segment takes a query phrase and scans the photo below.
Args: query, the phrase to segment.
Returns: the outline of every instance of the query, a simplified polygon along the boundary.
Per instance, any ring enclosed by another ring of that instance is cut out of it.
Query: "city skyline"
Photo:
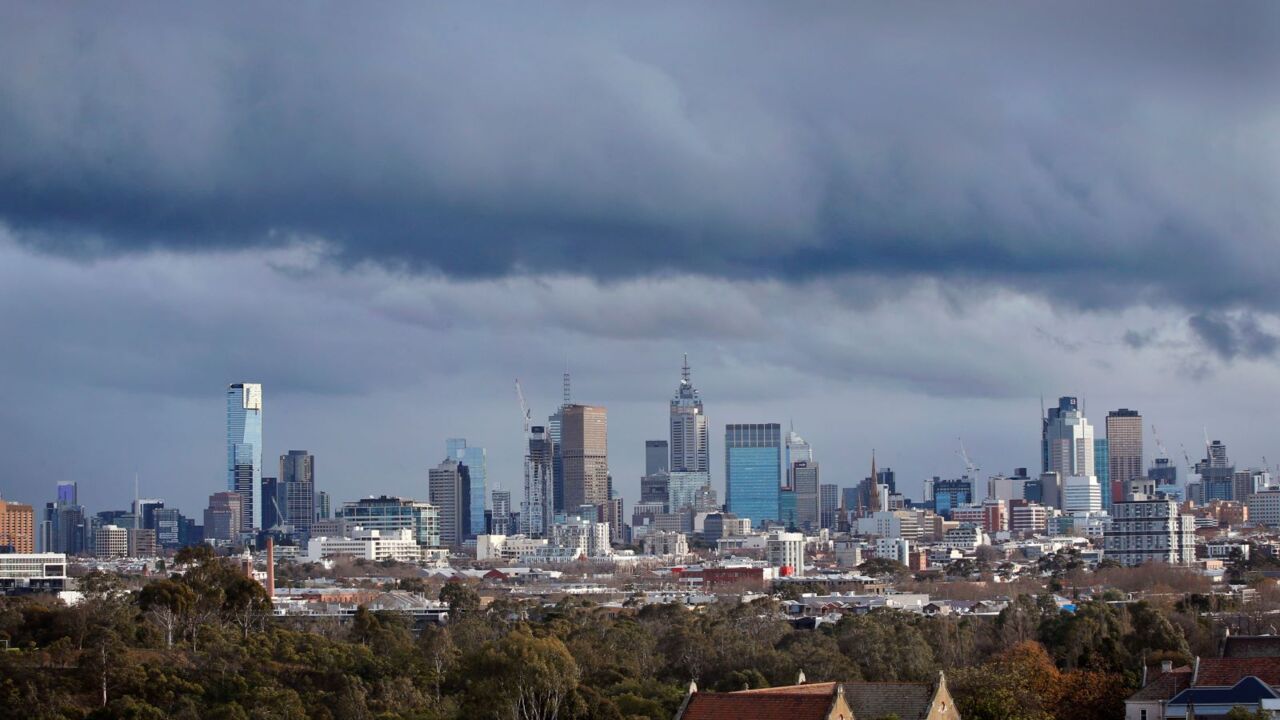
[[[1175,457],[1199,447],[1206,424],[1241,466],[1280,456],[1269,429],[1280,384],[1280,306],[1271,269],[1280,264],[1280,187],[1268,69],[1280,63],[1274,3],[1220,8],[1177,2],[1160,6],[1018,7],[987,17],[959,8],[837,5],[793,13],[766,6],[589,8],[400,7],[378,14],[343,8],[298,21],[270,9],[13,4],[0,9],[0,91],[0,330],[21,349],[0,356],[10,387],[0,409],[0,436],[13,461],[0,476],[0,494],[43,507],[56,480],[77,480],[85,507],[124,507],[137,472],[144,493],[196,508],[216,489],[225,420],[207,401],[216,388],[248,378],[268,387],[264,457],[310,448],[336,501],[371,487],[418,498],[444,439],[463,436],[487,450],[488,487],[519,491],[523,446],[509,381],[524,378],[537,425],[557,408],[560,372],[574,373],[576,399],[610,408],[610,469],[621,495],[637,497],[645,440],[664,438],[675,364],[688,352],[708,411],[712,483],[724,498],[721,434],[726,423],[791,421],[821,457],[823,483],[856,481],[873,446],[913,495],[924,477],[957,475],[956,436],[985,469],[1035,468],[1039,397],[1080,396],[1098,433],[1107,410],[1138,407]],[[143,44],[139,30],[173,43]]]

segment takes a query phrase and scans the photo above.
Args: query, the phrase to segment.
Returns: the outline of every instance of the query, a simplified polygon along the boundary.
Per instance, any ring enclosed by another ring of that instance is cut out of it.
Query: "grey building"
[[[692,385],[687,353],[684,357],[681,382],[670,404],[670,463],[667,469],[672,472],[710,472],[709,455],[709,431],[703,405],[697,390]]]
[[[648,440],[645,442],[646,476],[670,470],[669,457],[669,444],[667,440]]]

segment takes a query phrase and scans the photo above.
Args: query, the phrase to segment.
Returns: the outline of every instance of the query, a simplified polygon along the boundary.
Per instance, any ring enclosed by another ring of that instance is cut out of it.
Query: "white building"
[[[685,534],[659,531],[645,535],[643,547],[645,555],[682,557],[689,554],[689,547]]]
[[[1019,503],[1010,505],[1009,512],[1010,517],[1009,524],[1010,531],[1016,535],[1023,534],[1041,534],[1045,532],[1048,520],[1048,509],[1037,503]]]
[[[1095,476],[1094,435],[1093,428],[1078,407],[1075,398],[1061,398],[1058,408],[1051,408],[1043,429],[1048,471],[1057,471],[1063,479],[1072,476]]]
[[[522,561],[536,556],[541,548],[545,548],[548,544],[548,540],[544,538],[532,538],[525,535],[479,535],[476,540],[476,561],[513,560]]]
[[[903,538],[877,538],[875,545],[876,557],[892,560],[907,567],[910,561],[911,541]]]
[[[0,553],[0,590],[17,589],[37,589],[57,592],[64,590],[66,583],[66,553]]]
[[[99,528],[95,534],[95,556],[99,558],[116,558],[128,556],[128,529],[111,524]]]
[[[970,551],[976,550],[979,546],[989,544],[989,539],[982,531],[980,527],[966,524],[946,531],[943,543],[946,548],[955,550]]]
[[[908,511],[878,511],[857,520],[857,534],[866,536],[896,538],[905,538],[911,540],[918,540],[922,533],[916,513]]]
[[[765,544],[766,558],[771,567],[790,568],[793,575],[803,575],[805,571],[805,561],[804,552],[806,541],[805,536],[801,533],[793,533],[778,531],[773,531],[767,536]]]
[[[1089,473],[1088,475],[1069,475],[1064,477],[1062,489],[1062,509],[1064,513],[1083,512],[1097,512],[1102,510],[1102,490],[1096,477]]]
[[[308,543],[307,561],[316,562],[342,556],[346,556],[378,562],[389,560],[404,562],[419,562],[422,558],[422,551],[415,539],[413,531],[406,528],[385,533],[379,530],[357,528],[351,533],[351,537],[325,537],[311,538]]]
[[[1112,519],[1104,538],[1105,556],[1124,565],[1133,566],[1149,562],[1159,562],[1175,565],[1187,565],[1195,560],[1194,517],[1179,514],[1177,503],[1167,500],[1137,500],[1113,503]]]
[[[867,542],[851,539],[838,539],[833,542],[833,550],[838,566],[844,568],[852,568],[862,564],[864,560],[864,551],[867,547]]]
[[[559,553],[576,557],[608,557],[614,553],[610,541],[609,524],[578,517],[570,517],[561,522],[554,523],[551,529],[550,547],[563,552]]]

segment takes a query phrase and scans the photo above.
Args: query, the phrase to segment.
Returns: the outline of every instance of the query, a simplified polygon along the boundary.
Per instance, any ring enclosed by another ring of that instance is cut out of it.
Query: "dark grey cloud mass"
[[[992,473],[1036,462],[1039,397],[1078,393],[1094,408],[1140,407],[1172,444],[1212,428],[1243,466],[1268,451],[1279,379],[1276,271],[1280,264],[1280,5],[1273,3],[883,4],[416,4],[272,6],[251,3],[90,5],[8,2],[0,8],[0,376],[11,379],[0,407],[0,494],[39,504],[59,479],[78,479],[93,508],[119,506],[133,478],[191,511],[223,483],[222,389],[229,381],[262,380],[268,397],[267,457],[298,447],[317,451],[325,486],[341,501],[373,490],[419,496],[446,437],[462,435],[489,448],[494,483],[516,490],[522,449],[511,378],[521,377],[540,416],[557,402],[561,370],[573,370],[576,398],[610,407],[610,466],[625,497],[636,497],[643,439],[662,437],[681,352],[690,352],[713,424],[793,420],[822,460],[824,482],[856,483],[874,446],[912,492],[924,476],[957,473],[956,434]]]
[[[255,4],[87,6],[11,3],[0,14],[0,215],[29,245],[69,253],[275,245],[300,236],[324,238],[346,262],[365,259],[468,278],[551,272],[614,278],[667,272],[792,279],[853,272],[903,278],[930,276],[1000,283],[1090,308],[1169,300],[1195,308],[1277,305],[1271,269],[1280,264],[1277,123],[1280,5],[1161,3],[941,7],[917,3],[814,6],[672,4],[618,9],[581,4],[321,7],[304,14]]]

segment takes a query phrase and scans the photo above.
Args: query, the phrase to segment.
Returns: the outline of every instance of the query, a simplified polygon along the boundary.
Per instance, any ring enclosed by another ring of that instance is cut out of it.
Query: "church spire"
[[[873,447],[871,462],[871,477],[870,496],[871,512],[876,512],[880,511],[881,507],[877,466],[875,456],[875,451]]]

